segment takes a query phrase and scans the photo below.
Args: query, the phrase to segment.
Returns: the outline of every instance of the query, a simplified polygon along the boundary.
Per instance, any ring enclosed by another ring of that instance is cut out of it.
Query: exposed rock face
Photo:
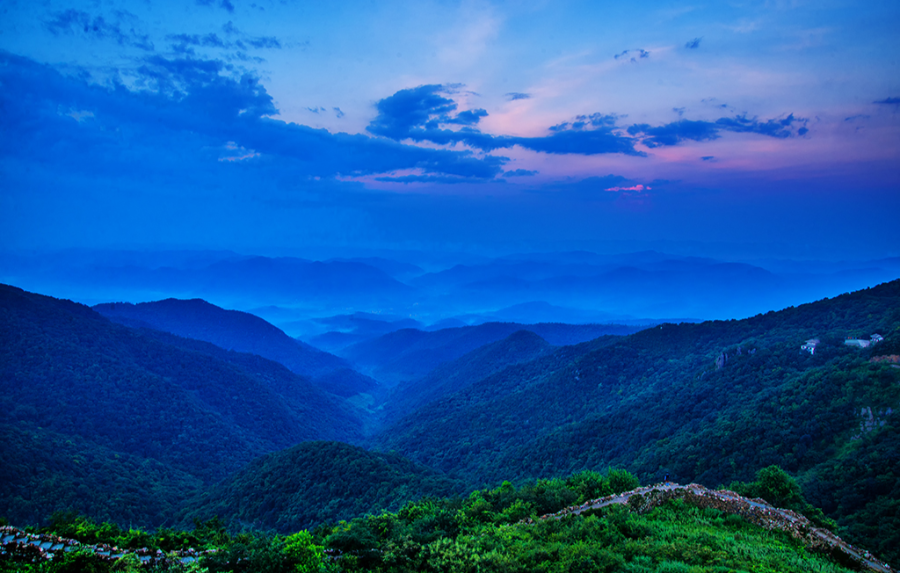
[[[718,356],[715,363],[716,365],[716,369],[719,370],[723,368],[726,364],[728,360],[728,354],[724,352]]]
[[[870,432],[886,424],[885,418],[893,414],[893,410],[889,407],[885,409],[878,409],[875,411],[870,407],[862,407],[859,412],[861,420],[860,423],[860,433],[852,437],[857,440],[864,433]]]

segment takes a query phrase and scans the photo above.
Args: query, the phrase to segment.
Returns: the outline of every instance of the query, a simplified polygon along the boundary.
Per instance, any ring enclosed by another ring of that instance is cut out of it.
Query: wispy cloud
[[[214,7],[220,8],[230,13],[234,12],[235,8],[233,4],[230,0],[221,0],[217,1],[213,0],[196,0],[196,4],[201,6]]]
[[[653,189],[649,186],[645,186],[642,184],[639,184],[628,187],[622,187],[618,186],[614,187],[606,188],[605,191],[617,192],[626,191],[634,191],[639,192]]]
[[[703,121],[682,120],[659,126],[651,126],[647,124],[637,124],[630,126],[627,130],[629,134],[640,137],[643,144],[650,148],[676,145],[684,140],[707,141],[718,139],[722,131],[745,133],[753,133],[782,139],[794,136],[804,136],[808,131],[808,119],[795,117],[791,113],[787,117],[762,121],[756,118],[749,118],[745,115],[721,118],[713,122]]]
[[[689,41],[685,44],[685,47],[689,49],[695,49],[699,48],[700,43],[702,39],[700,36]]]
[[[527,93],[517,92],[510,92],[505,94],[506,98],[510,101],[529,99],[533,96]]]
[[[45,26],[53,35],[70,34],[80,34],[92,39],[105,40],[111,40],[122,46],[132,46],[147,51],[154,51],[154,46],[147,34],[140,33],[133,27],[124,27],[121,21],[109,21],[103,16],[92,16],[86,12],[74,9],[69,9],[61,12],[57,12],[53,18],[45,22]],[[123,15],[127,13],[119,13]]]
[[[505,177],[524,177],[537,175],[539,171],[533,170],[518,169],[514,170],[506,171],[502,174]]]
[[[282,44],[277,38],[270,36],[253,36],[239,31],[230,20],[222,28],[225,38],[220,37],[217,33],[197,34],[170,34],[165,37],[171,44],[173,50],[178,53],[194,55],[194,47],[247,50],[251,48],[260,49],[282,49]]]
[[[628,59],[630,62],[635,63],[640,59],[645,59],[650,56],[650,52],[644,49],[629,49],[614,55],[614,60],[624,59]]]

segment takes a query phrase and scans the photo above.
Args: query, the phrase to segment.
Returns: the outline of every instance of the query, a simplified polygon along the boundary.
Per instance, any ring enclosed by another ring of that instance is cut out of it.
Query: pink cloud
[[[642,185],[643,184],[640,184],[629,187],[618,187],[618,186],[605,189],[607,191],[636,191],[651,190],[651,187]]]

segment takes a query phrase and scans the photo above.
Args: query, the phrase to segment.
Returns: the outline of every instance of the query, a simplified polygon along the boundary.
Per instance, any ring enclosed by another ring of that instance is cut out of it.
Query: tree
[[[312,536],[307,530],[302,530],[287,537],[284,546],[283,551],[290,563],[294,565],[295,569],[298,573],[307,573],[321,571],[325,555],[324,547],[315,544]]]

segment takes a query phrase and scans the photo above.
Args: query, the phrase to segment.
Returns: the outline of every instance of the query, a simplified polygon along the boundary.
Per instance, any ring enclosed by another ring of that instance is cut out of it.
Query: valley
[[[150,528],[184,528],[218,518],[230,528],[288,533],[394,512],[427,499],[460,499],[510,481],[518,487],[610,468],[627,469],[642,483],[657,483],[663,476],[713,489],[748,482],[760,469],[775,465],[788,472],[808,504],[808,518],[888,561],[896,560],[900,482],[896,461],[900,448],[893,415],[900,407],[900,372],[888,358],[900,351],[900,280],[852,293],[738,320],[637,325],[491,322],[443,328],[415,328],[394,319],[329,352],[292,338],[264,319],[197,300],[166,299],[155,303],[82,305],[2,286],[2,420],[4,464],[0,472],[0,515],[14,524],[43,524],[61,510],[99,520]],[[877,335],[880,340],[864,348],[843,341]],[[819,339],[814,354],[800,348],[812,338]]]

